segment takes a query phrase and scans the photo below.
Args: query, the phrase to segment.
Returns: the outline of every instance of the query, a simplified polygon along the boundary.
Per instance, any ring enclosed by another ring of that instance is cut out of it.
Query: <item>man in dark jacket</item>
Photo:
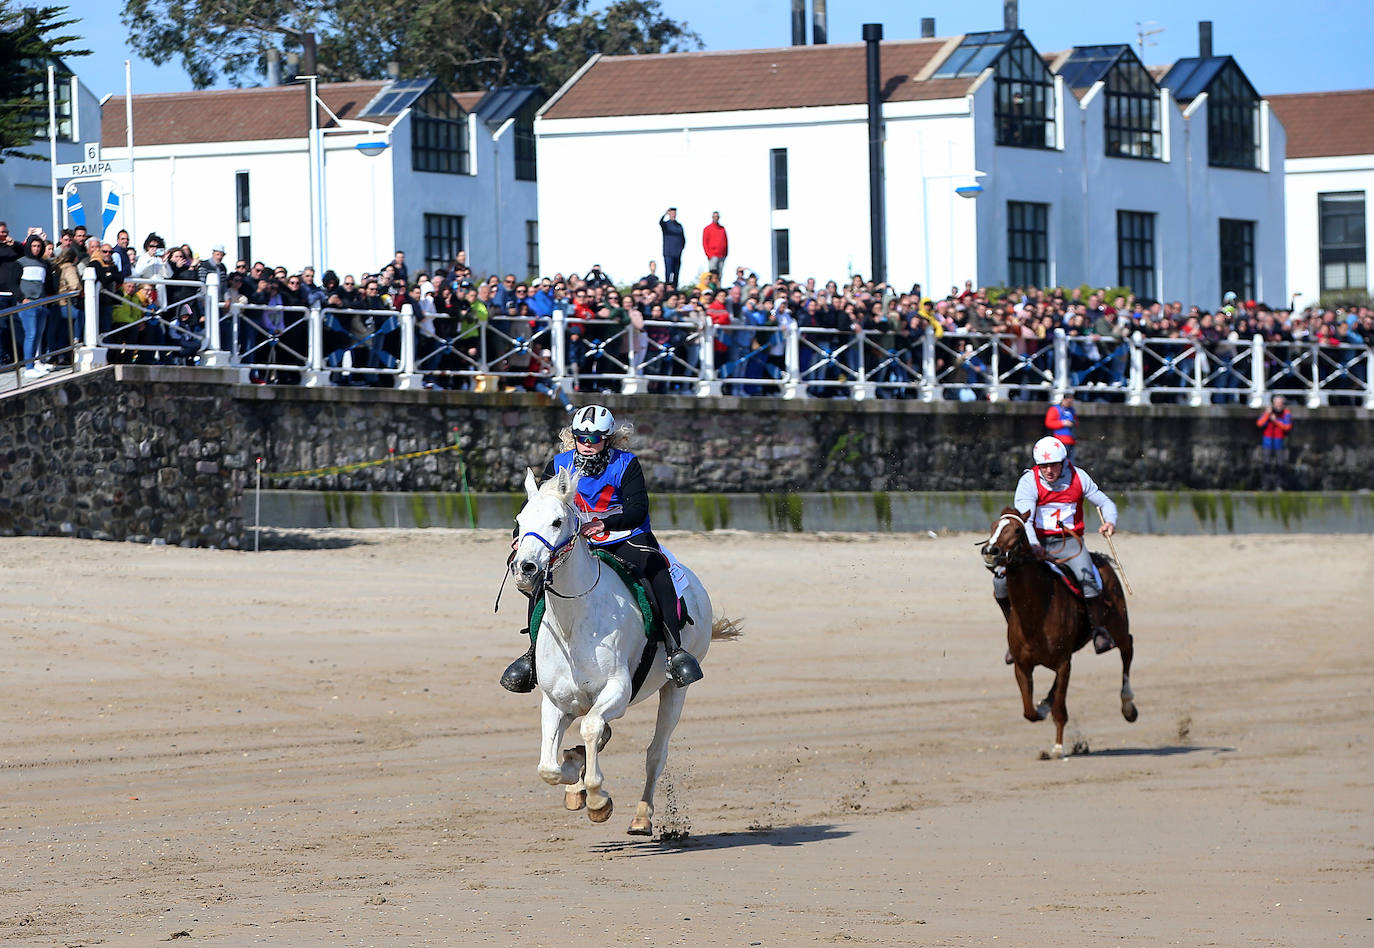
[[[681,224],[676,221],[677,211],[676,207],[670,207],[659,221],[663,236],[664,281],[675,289],[679,282],[681,259],[685,246],[685,232]]]
[[[23,249],[10,234],[6,223],[0,220],[0,311],[18,303],[18,286],[21,272],[18,262],[23,255]],[[0,362],[7,364],[14,362],[14,354],[10,350],[11,335],[8,324],[13,317],[0,318]]]

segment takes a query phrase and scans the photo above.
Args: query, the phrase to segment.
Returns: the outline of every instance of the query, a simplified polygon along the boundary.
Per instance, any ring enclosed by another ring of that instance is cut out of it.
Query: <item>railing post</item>
[[[1367,345],[1363,356],[1365,365],[1364,380],[1364,408],[1374,411],[1374,347]]]
[[[696,393],[698,397],[715,396],[721,395],[721,384],[716,375],[714,346],[716,325],[707,318],[702,329],[702,339],[699,349],[699,377]]]
[[[626,338],[628,371],[621,379],[621,393],[629,395],[641,392],[644,386],[641,378],[642,366],[641,354],[639,349],[640,339],[640,332],[632,324],[627,327]]]
[[[228,354],[223,350],[219,320],[220,277],[217,270],[211,270],[206,275],[204,306],[206,333],[205,349],[200,353],[200,364],[209,367],[221,367],[228,364]]]
[[[1265,403],[1266,390],[1265,345],[1262,335],[1256,334],[1252,337],[1251,356],[1251,381],[1249,405],[1253,409],[1260,409]]]
[[[1137,329],[1129,338],[1129,374],[1126,404],[1132,407],[1137,407],[1149,403],[1145,394],[1144,377],[1143,346],[1143,334]]]
[[[1203,367],[1202,362],[1205,357],[1203,348],[1197,339],[1192,339],[1193,358],[1192,387],[1189,398],[1189,404],[1194,407],[1203,405]]]
[[[402,390],[414,390],[422,387],[422,377],[415,372],[415,364],[416,342],[415,337],[416,323],[412,303],[403,303],[400,312],[400,321],[401,341],[400,362],[401,372],[396,381],[396,388]],[[483,339],[486,333],[482,333]]]
[[[1053,334],[1053,346],[1054,364],[1053,381],[1051,399],[1052,403],[1058,403],[1068,389],[1068,369],[1067,336],[1062,328],[1056,327]]]
[[[787,399],[795,399],[805,390],[799,385],[800,371],[800,338],[799,325],[794,321],[781,330],[784,334],[784,366],[787,378],[782,387],[782,398]]]
[[[552,311],[550,324],[552,369],[552,385],[566,393],[572,391],[572,381],[567,374],[567,342],[565,317],[561,308]]]
[[[853,345],[857,346],[857,376],[853,385],[852,398],[857,401],[868,399],[870,400],[876,397],[876,384],[867,378],[866,368],[866,348],[867,330],[861,328],[855,332]]]
[[[88,266],[83,274],[83,292],[85,312],[84,330],[82,344],[76,352],[74,359],[77,371],[90,371],[107,363],[107,352],[99,343],[99,310],[100,296],[94,267]],[[23,362],[17,357],[15,362]]]
[[[994,331],[989,334],[990,345],[989,366],[989,381],[987,398],[990,403],[1002,400],[1007,393],[1003,384],[1000,366],[1002,345],[1000,336]]]
[[[928,403],[936,400],[939,387],[937,383],[936,356],[935,349],[936,339],[933,327],[927,321],[923,329],[924,344],[922,348],[921,387],[921,400]]]
[[[323,331],[323,320],[321,307],[317,304],[310,307],[307,319],[308,340],[307,355],[307,370],[303,373],[302,382],[303,387],[320,387],[326,377],[324,372]]]
[[[1310,344],[1310,384],[1306,401],[1306,406],[1311,409],[1319,408],[1323,403],[1325,394],[1321,387],[1320,374],[1321,353],[1319,343],[1314,340]]]

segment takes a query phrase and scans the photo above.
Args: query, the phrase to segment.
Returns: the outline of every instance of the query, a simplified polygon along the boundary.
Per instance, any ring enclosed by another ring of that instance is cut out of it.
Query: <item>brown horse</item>
[[[1026,719],[1035,723],[1051,713],[1057,728],[1051,757],[1063,758],[1063,732],[1068,716],[1066,698],[1073,653],[1092,640],[1091,628],[1083,598],[1071,590],[1047,563],[1039,561],[1031,550],[1023,517],[1009,506],[992,526],[988,539],[982,543],[981,552],[987,568],[1004,567],[1010,603],[1007,636]],[[1128,677],[1134,651],[1125,598],[1111,559],[1093,552],[1092,559],[1101,574],[1106,627],[1120,650],[1123,669],[1120,695],[1123,718],[1133,723],[1138,715]],[[1044,700],[1038,706],[1033,703],[1032,671],[1037,664],[1055,671],[1055,680]]]

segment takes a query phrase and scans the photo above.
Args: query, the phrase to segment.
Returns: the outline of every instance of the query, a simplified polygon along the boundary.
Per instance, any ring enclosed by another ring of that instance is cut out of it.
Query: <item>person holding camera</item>
[[[1255,424],[1262,430],[1261,447],[1262,460],[1261,489],[1281,491],[1287,455],[1286,448],[1286,438],[1292,428],[1292,412],[1286,408],[1286,401],[1283,395],[1274,395],[1268,408],[1261,415]]]

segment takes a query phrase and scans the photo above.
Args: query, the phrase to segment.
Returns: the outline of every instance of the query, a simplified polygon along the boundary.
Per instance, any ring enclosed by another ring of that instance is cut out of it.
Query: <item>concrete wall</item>
[[[159,538],[196,545],[231,546],[240,541],[239,501],[259,456],[267,474],[314,473],[265,481],[270,486],[323,491],[457,491],[518,491],[526,467],[542,468],[567,415],[540,395],[349,389],[313,389],[231,384],[232,371],[115,365],[89,374],[36,384],[0,399],[0,533]],[[653,493],[785,495],[834,492],[989,491],[1008,496],[1042,430],[1043,403],[784,402],[764,399],[600,396],[618,416],[637,424],[636,448]],[[1085,403],[1080,412],[1081,462],[1108,491],[1254,488],[1260,481],[1254,412],[1242,408],[1163,406],[1140,409]],[[1295,409],[1290,488],[1349,492],[1374,485],[1374,414],[1358,408]],[[456,444],[462,448],[392,462],[388,459]]]

